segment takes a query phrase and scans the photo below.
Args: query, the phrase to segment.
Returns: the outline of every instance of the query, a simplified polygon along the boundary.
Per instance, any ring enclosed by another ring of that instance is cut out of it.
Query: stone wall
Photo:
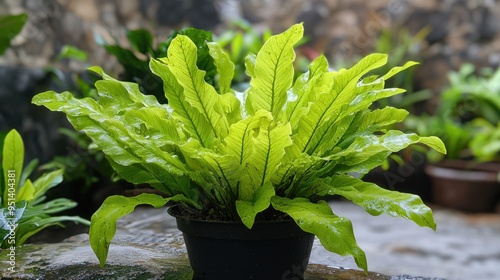
[[[295,22],[304,21],[306,34],[310,39],[306,47],[314,53],[324,52],[332,62],[351,59],[372,52],[381,29],[389,28],[396,33],[405,28],[414,33],[429,25],[431,29],[424,42],[418,46],[422,63],[414,75],[416,89],[431,88],[437,94],[447,82],[447,72],[451,69],[456,69],[465,61],[471,61],[480,66],[497,67],[500,61],[500,3],[496,1],[478,0],[373,0],[369,1],[357,0],[250,0],[244,1],[228,0],[24,0],[2,0],[0,4],[0,14],[14,14],[25,12],[29,14],[29,21],[20,35],[15,38],[13,45],[0,60],[0,65],[14,66],[24,68],[44,68],[49,66],[64,70],[81,71],[92,65],[100,65],[109,73],[117,75],[121,68],[115,59],[107,55],[103,47],[96,44],[96,37],[111,43],[115,40],[123,46],[127,46],[126,29],[146,28],[152,31],[158,41],[166,38],[172,30],[188,25],[212,30],[219,35],[232,20],[244,18],[253,24],[258,31],[268,27],[276,33],[283,30]],[[15,127],[25,131],[30,127],[34,127],[25,114],[35,110],[29,101],[36,92],[47,89],[38,84],[38,80],[45,81],[46,77],[38,72],[30,82],[18,82],[21,78],[10,78],[12,71],[4,70],[11,74],[0,76],[0,101],[0,129]],[[74,45],[87,51],[90,55],[89,62],[57,61],[56,56],[65,44]],[[32,91],[23,93],[24,102],[11,107],[13,83]],[[23,108],[12,113],[13,107]],[[48,152],[43,158],[51,158]],[[51,143],[52,139],[41,146]]]
[[[54,58],[64,44],[72,44],[90,52],[90,64],[98,64],[109,70],[116,69],[116,61],[108,57],[102,47],[96,45],[95,40],[97,35],[109,42],[116,40],[126,46],[125,29],[146,28],[152,31],[158,40],[164,40],[173,29],[189,25],[214,30],[219,33],[229,21],[244,17],[258,28],[271,27],[274,32],[279,32],[295,22],[301,21],[305,23],[306,34],[310,37],[309,46],[320,52],[324,51],[331,60],[346,58],[371,52],[379,32],[383,28],[397,29],[407,28],[414,33],[426,26],[430,26],[431,30],[421,51],[425,62],[415,74],[420,87],[438,88],[446,83],[446,73],[448,69],[455,69],[464,61],[473,61],[479,65],[496,67],[500,62],[500,6],[497,1],[475,0],[374,0],[370,1],[356,0],[314,0],[310,1],[296,0],[250,0],[246,1],[228,0],[100,0],[23,0],[5,0],[0,3],[0,14],[27,12],[30,16],[28,25],[14,42],[14,47],[0,60],[1,64],[14,64],[32,67],[43,67],[54,64]],[[56,64],[60,67],[84,68],[89,65],[78,65]]]

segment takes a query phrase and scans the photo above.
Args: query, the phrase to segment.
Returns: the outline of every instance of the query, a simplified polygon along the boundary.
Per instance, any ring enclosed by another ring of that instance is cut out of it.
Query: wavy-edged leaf
[[[167,152],[161,150],[157,145],[154,139],[150,139],[149,134],[141,132],[141,127],[132,127],[124,121],[120,115],[114,116],[109,116],[105,113],[103,108],[94,100],[89,98],[79,99],[74,98],[68,91],[60,94],[52,92],[47,92],[36,95],[33,99],[33,103],[39,105],[43,105],[54,111],[61,111],[66,113],[71,124],[78,130],[84,131],[105,154],[109,157],[117,164],[125,166],[129,166],[135,164],[140,164],[150,172],[152,179],[157,179],[161,181],[171,178],[171,173],[180,176],[186,173],[184,164],[176,157]]]
[[[337,118],[330,118],[324,123],[318,127],[317,131],[310,140],[309,147],[310,147],[307,151],[308,154],[316,154],[321,157],[325,152],[333,148],[340,140],[347,130],[351,125],[356,115],[351,114],[337,121]]]
[[[174,119],[169,116],[164,109],[153,107],[144,107],[139,109],[127,111],[123,114],[123,119],[132,126],[142,127],[144,133],[148,134],[160,147],[168,143],[174,143],[178,144],[186,142],[187,139],[182,130],[180,124],[177,119]]]
[[[406,92],[406,89],[392,88],[387,88],[385,89],[358,92],[355,99],[351,101],[348,108],[350,109],[343,112],[345,114],[343,115],[352,113],[358,111],[364,110],[370,107],[372,103],[378,100],[389,97]]]
[[[220,106],[216,106],[214,110],[221,110],[217,112],[227,117],[229,125],[241,120],[241,109],[240,102],[234,94],[234,92],[231,88],[231,86],[233,79],[235,67],[228,55],[217,43],[209,42],[207,44],[210,50],[210,54],[213,58],[218,72],[218,81],[220,97],[219,98],[219,102]]]
[[[281,164],[282,159],[285,153],[285,148],[292,144],[290,136],[291,132],[290,124],[276,123],[266,118],[260,118],[260,126],[254,129],[254,133],[259,133],[253,139],[253,153],[245,166],[245,171],[247,172],[249,181],[242,182],[243,186],[240,189],[240,200],[252,200],[256,191],[273,177]],[[269,112],[263,111],[264,114]]]
[[[338,147],[344,149],[348,147],[357,137],[379,131],[392,124],[398,123],[402,121],[407,117],[408,113],[405,109],[398,109],[391,107],[384,107],[386,108],[370,111],[366,110],[356,113],[353,120],[347,130],[338,144]],[[329,150],[333,149],[332,145]]]
[[[145,166],[145,165],[138,163],[126,166],[115,163],[111,158],[107,157],[113,169],[115,170],[119,177],[133,184],[147,184],[160,191],[170,196],[181,193],[194,202],[197,202],[199,198],[198,193],[191,186],[190,181],[187,175],[184,176],[174,175],[168,172],[158,166],[150,165]],[[190,205],[195,208],[200,208],[199,204],[195,203]],[[157,176],[154,174],[160,174]]]
[[[365,57],[354,66],[348,70],[344,69],[335,74],[332,88],[329,92],[321,94],[312,105],[307,114],[303,115],[300,119],[297,129],[297,133],[293,137],[293,145],[287,149],[287,160],[296,157],[310,148],[311,141],[323,123],[331,118],[338,118],[342,113],[344,117],[347,113],[341,111],[342,107],[347,108],[346,104],[348,104],[357,97],[357,85],[360,78],[365,74],[372,70],[384,65],[387,61],[387,55],[381,54],[372,54]]]
[[[237,122],[243,118],[242,109],[244,108],[244,104],[237,96],[238,93],[235,94],[233,91],[225,93],[219,96],[219,106],[215,110],[222,110],[217,113],[219,113],[226,116],[229,126]]]
[[[409,112],[403,109],[399,109],[392,107],[385,107],[385,108],[374,110],[363,115],[360,122],[356,127],[358,132],[364,131],[367,132],[373,132],[378,131],[383,128],[389,125],[401,122],[408,116]]]
[[[117,80],[105,73],[101,67],[97,66],[92,66],[87,69],[103,77],[103,80],[114,82],[105,84],[110,85],[114,83],[114,90],[111,91],[102,89],[102,92],[98,92],[100,104],[105,107],[109,107],[117,102],[128,105],[122,109],[124,111],[132,109],[130,108],[151,107],[168,108],[167,106],[159,103],[155,96],[143,94],[139,89],[138,84],[130,82],[125,82]],[[103,102],[101,98],[108,98],[110,102]],[[96,85],[100,83],[103,81],[98,81]]]
[[[271,113],[264,111],[260,111],[253,116],[242,120],[234,124],[230,127],[229,133],[224,140],[225,152],[232,155],[236,157],[240,165],[245,166],[255,152],[253,137],[254,132],[260,125],[262,119],[271,120],[272,118]]]
[[[214,85],[214,81],[217,71],[213,58],[209,55],[209,49],[206,42],[213,42],[212,33],[209,31],[193,28],[183,28],[185,29],[174,31],[166,41],[159,44],[159,48],[161,52],[157,57],[162,57],[166,56],[172,42],[175,38],[179,35],[187,36],[196,46],[197,52],[197,59],[196,64],[198,68],[206,72],[206,74],[204,78],[207,83]]]
[[[420,143],[427,145],[442,153],[447,153],[444,145],[440,139],[436,137],[421,137],[415,134],[406,134],[400,131],[391,130],[383,135],[379,136],[371,134],[359,136],[350,146],[336,154],[334,157],[344,157],[343,164],[350,166],[357,164],[369,159],[372,156],[382,152],[386,152],[389,154],[393,152],[397,152],[405,148],[411,144]]]
[[[302,153],[297,157],[290,161],[284,160],[273,177],[272,182],[279,188],[285,188],[289,187],[296,182],[303,180],[302,176],[306,173],[313,169],[318,168],[317,164],[321,164],[325,161],[319,157],[305,153]],[[287,195],[291,190],[286,190]]]
[[[210,54],[214,60],[215,65],[217,69],[219,80],[218,78],[219,90],[219,94],[224,94],[232,91],[230,87],[231,85],[234,74],[234,70],[235,66],[231,61],[228,55],[217,43],[213,42],[207,43],[209,50]]]
[[[191,151],[192,157],[202,160],[203,162],[202,166],[209,169],[212,176],[216,176],[216,179],[219,183],[217,188],[224,189],[224,191],[228,196],[237,197],[237,191],[238,182],[240,181],[243,167],[239,164],[238,160],[235,156],[226,154],[217,154],[210,150],[206,149],[195,149]]]
[[[262,109],[270,111],[275,119],[279,120],[281,116],[282,111],[287,99],[287,92],[292,84],[294,75],[293,62],[295,58],[295,53],[292,47],[303,37],[303,28],[302,24],[295,24],[283,33],[269,38],[258,53],[256,57],[255,69],[248,71],[256,76],[251,80],[248,94],[247,109],[250,113],[254,113]]]
[[[187,36],[179,35],[173,39],[168,50],[168,58],[167,63],[170,70],[176,78],[177,82],[183,87],[185,101],[198,110],[207,118],[210,127],[213,131],[215,136],[221,139],[227,135],[229,125],[225,115],[220,114],[223,110],[220,105],[221,100],[214,87],[204,81],[205,71],[199,70],[196,65],[197,53],[197,47]]]
[[[275,190],[271,182],[268,181],[258,189],[255,191],[253,199],[251,201],[241,200],[236,200],[236,210],[244,225],[251,229],[255,221],[255,218],[257,214],[265,210],[269,207],[271,202],[271,198],[275,195]]]
[[[353,230],[351,221],[346,218],[336,216],[332,211],[330,207],[324,200],[314,204],[305,198],[299,198],[291,199],[274,196],[271,202],[273,207],[277,210],[285,213],[291,216],[300,228],[305,231],[316,235],[319,239],[321,243],[327,250],[344,256],[349,255],[353,256],[356,264],[366,272],[368,270],[366,256],[362,249],[357,245]]]
[[[422,227],[428,227],[435,230],[436,226],[431,209],[425,205],[419,196],[412,194],[402,193],[381,188],[374,183],[364,182],[362,180],[346,175],[336,175],[330,178],[321,178],[317,179],[302,190],[301,195],[308,197],[315,196],[340,195],[352,201],[365,209],[370,214],[375,216],[384,213],[394,217],[402,217],[412,221]]]
[[[183,195],[178,195],[168,198],[164,198],[158,195],[144,193],[134,197],[127,197],[116,195],[108,197],[99,208],[91,217],[91,223],[89,232],[90,244],[99,261],[102,268],[106,261],[110,244],[116,232],[116,223],[118,219],[131,213],[137,205],[147,204],[157,208],[164,206],[169,201],[181,202],[187,200]]]
[[[390,70],[382,77],[384,80],[388,80],[388,79],[402,71],[406,70],[408,68],[419,64],[418,62],[412,61],[407,61],[403,66],[395,67],[394,67]]]
[[[110,163],[112,167],[117,173],[119,177],[133,184],[150,184],[148,185],[163,183],[156,177],[151,175],[151,172],[139,163],[134,163],[126,166],[116,163],[112,158],[108,157],[107,159]],[[169,194],[171,192],[165,191],[165,193]]]
[[[326,101],[328,105],[324,113],[326,117],[319,120],[320,124],[330,116],[336,116],[340,108],[345,105],[348,104],[354,105],[356,99],[360,99],[360,91],[369,93],[372,91],[365,87],[364,83],[360,82],[362,76],[377,68],[381,67],[387,63],[387,55],[385,54],[374,53],[367,56],[362,59],[352,67],[347,70],[343,69],[336,73],[335,73],[333,85],[330,94],[325,96]],[[345,117],[349,112],[343,112]]]
[[[322,55],[312,61],[308,71],[297,78],[292,88],[288,92],[288,101],[286,105],[286,116],[288,121],[292,124],[292,128],[296,127],[301,116],[306,113],[309,108],[309,102],[314,102],[319,94],[327,92],[331,89],[333,81],[333,75],[329,74],[321,77],[323,73],[327,73],[328,69],[328,62],[325,57]]]
[[[163,84],[165,95],[169,101],[169,105],[173,110],[173,115],[179,119],[184,124],[184,129],[188,132],[190,136],[198,140],[203,147],[208,147],[213,145],[215,136],[214,131],[210,129],[210,125],[208,121],[200,111],[192,107],[189,103],[185,102],[184,89],[178,82],[170,70],[163,62],[167,61],[163,59],[151,59],[150,64],[152,72],[163,80]]]

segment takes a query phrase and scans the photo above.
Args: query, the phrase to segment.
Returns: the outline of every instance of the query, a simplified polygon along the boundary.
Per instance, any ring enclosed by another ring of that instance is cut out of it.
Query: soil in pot
[[[462,160],[455,160],[453,161],[444,161],[436,165],[428,165],[425,170],[427,174],[431,177],[433,186],[433,201],[437,204],[459,210],[470,212],[490,212],[494,210],[497,196],[500,191],[500,185],[498,182],[498,175],[500,168],[500,164],[476,164],[471,167],[471,162]]]
[[[176,218],[177,226],[183,233],[190,263],[194,273],[193,279],[203,279],[207,280],[214,279],[220,280],[229,279],[233,280],[244,279],[303,279],[303,275],[308,263],[315,235],[302,231],[293,220],[255,222],[251,230],[245,227],[241,222],[207,221],[182,216],[181,207],[175,206],[169,209],[169,213]]]

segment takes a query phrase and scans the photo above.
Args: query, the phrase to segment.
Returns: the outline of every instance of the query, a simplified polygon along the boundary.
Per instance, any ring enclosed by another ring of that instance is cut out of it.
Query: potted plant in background
[[[110,243],[115,233],[117,219],[131,212],[137,205],[144,204],[160,207],[169,202],[177,204],[168,211],[177,218],[179,230],[183,231],[195,279],[266,279],[302,277],[307,265],[314,234],[318,237],[325,248],[341,255],[352,255],[359,267],[367,271],[366,256],[356,243],[351,223],[347,218],[337,217],[323,199],[330,195],[341,195],[359,205],[372,215],[386,214],[407,218],[422,226],[435,228],[432,212],[418,196],[390,191],[351,176],[355,172],[363,174],[382,163],[388,155],[415,143],[423,143],[441,152],[446,152],[443,143],[436,137],[426,137],[385,129],[388,125],[402,121],[408,114],[405,110],[388,107],[376,110],[369,109],[373,102],[405,91],[401,89],[383,87],[387,79],[416,63],[410,62],[390,70],[382,76],[365,76],[387,62],[387,54],[372,54],[362,59],[352,68],[329,72],[326,58],[321,56],[314,60],[307,71],[294,80],[294,44],[302,38],[303,26],[298,24],[280,34],[269,38],[257,54],[246,56],[246,71],[251,78],[250,87],[243,94],[230,88],[235,69],[227,54],[215,43],[207,43],[217,71],[214,86],[206,82],[207,72],[197,66],[197,46],[187,37],[179,34],[171,41],[166,57],[150,60],[151,71],[161,78],[168,104],[160,104],[154,96],[141,94],[137,84],[115,80],[97,67],[90,68],[104,78],[95,84],[99,97],[97,101],[89,98],[77,99],[70,93],[43,92],[34,97],[33,103],[45,106],[51,110],[64,112],[74,127],[85,132],[104,153],[119,176],[133,183],[147,183],[166,194],[167,198],[154,194],[142,194],[134,197],[110,196],[91,218],[90,243],[101,264],[105,264]]]
[[[464,64],[458,72],[449,73],[450,85],[441,95],[438,109],[433,116],[423,115],[418,117],[412,116],[406,120],[405,125],[410,129],[417,132],[421,135],[439,135],[445,144],[447,151],[447,156],[430,151],[426,154],[429,162],[425,169],[431,178],[433,187],[433,201],[438,204],[460,210],[471,212],[487,212],[493,210],[500,190],[498,182],[498,175],[500,171],[499,157],[498,126],[500,119],[500,71],[492,72],[488,70],[484,71],[482,75],[474,75],[474,67],[470,64]]]

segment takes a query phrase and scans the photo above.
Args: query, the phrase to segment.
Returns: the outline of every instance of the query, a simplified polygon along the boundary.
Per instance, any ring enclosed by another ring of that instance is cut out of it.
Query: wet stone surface
[[[368,276],[356,268],[352,258],[338,256],[325,251],[316,239],[306,277],[307,280],[337,279],[407,280],[420,279],[500,279],[500,217],[496,215],[469,216],[449,211],[434,211],[439,226],[437,232],[420,228],[405,220],[382,216],[373,218],[352,204],[341,202],[332,202],[333,209],[338,215],[350,217],[353,222],[358,243],[366,251],[371,271]],[[8,275],[6,267],[7,250],[0,251],[0,279],[180,279],[190,279],[191,273],[181,233],[175,228],[175,220],[166,214],[166,209],[152,209],[140,208],[132,214],[119,220],[117,234],[111,245],[106,266],[101,269],[88,243],[88,234],[82,234],[71,237],[60,243],[48,244],[28,244],[16,250],[16,273]]]
[[[358,244],[366,253],[370,270],[390,275],[407,275],[444,278],[455,280],[481,280],[500,279],[500,213],[476,214],[466,214],[445,209],[433,208],[435,218],[437,225],[436,231],[426,228],[421,228],[407,220],[383,215],[376,217],[371,216],[355,205],[343,202],[331,202],[332,208],[337,215],[351,218]],[[328,252],[320,246],[314,246],[310,262],[314,263],[352,268],[356,267],[352,258],[343,258]]]

